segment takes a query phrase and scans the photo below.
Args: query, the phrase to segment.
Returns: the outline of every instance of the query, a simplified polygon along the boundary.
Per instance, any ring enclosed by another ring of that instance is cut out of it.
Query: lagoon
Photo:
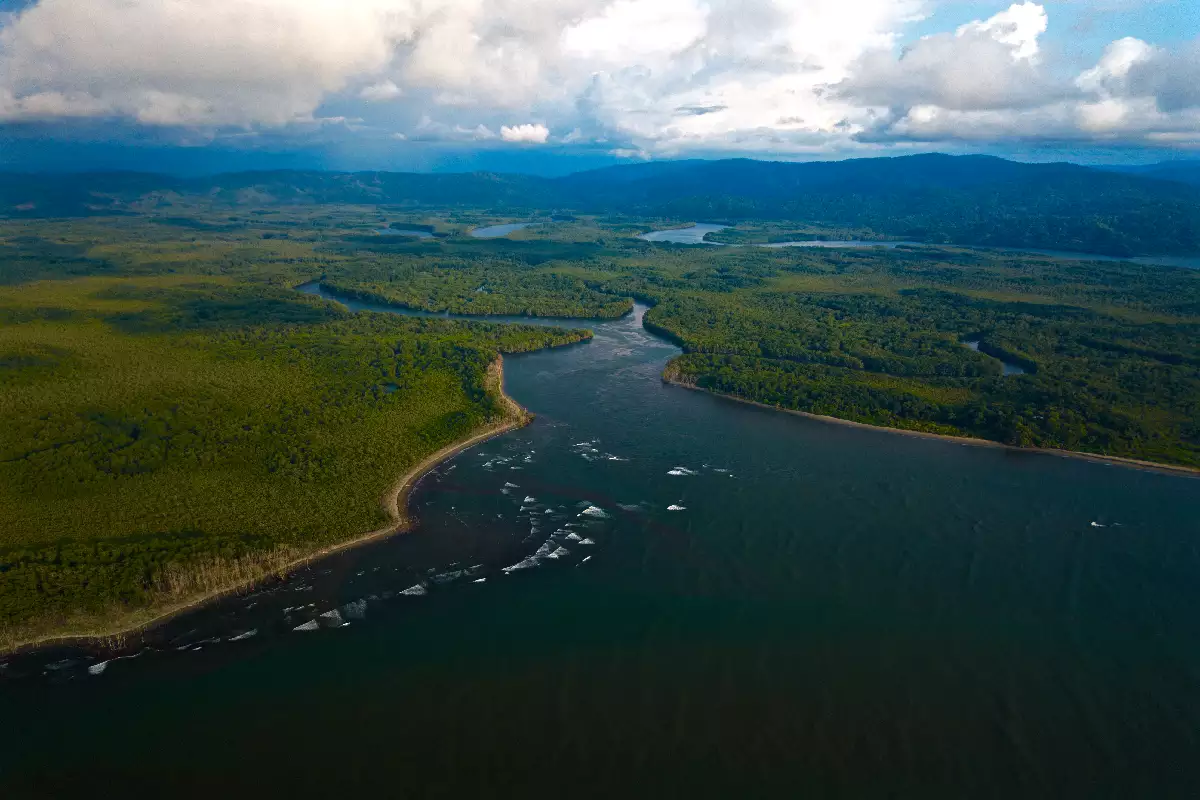
[[[471,229],[469,235],[475,238],[497,238],[505,236],[513,232],[538,224],[534,222],[521,222],[495,225]]]

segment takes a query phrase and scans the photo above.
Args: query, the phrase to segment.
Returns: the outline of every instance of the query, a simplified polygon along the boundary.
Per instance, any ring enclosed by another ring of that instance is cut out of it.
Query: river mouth
[[[332,557],[248,596],[230,598],[165,626],[148,643],[113,653],[72,650],[6,662],[10,680],[0,680],[0,715],[23,723],[0,737],[0,772],[15,792],[52,786],[72,795],[104,782],[125,791],[178,785],[182,774],[196,792],[234,784],[309,794],[334,791],[476,794],[480,786],[570,785],[608,796],[637,786],[702,794],[870,796],[882,780],[909,796],[1092,796],[1098,781],[1122,796],[1181,796],[1197,783],[1193,731],[1200,729],[1200,694],[1188,676],[1200,666],[1200,556],[1194,548],[1200,505],[1192,480],[1077,461],[823,424],[663,384],[662,367],[679,349],[643,330],[640,306],[620,321],[588,321],[592,342],[505,358],[506,392],[538,416],[533,424],[458,455],[425,478],[412,496],[415,532]],[[320,770],[298,769],[298,759],[319,759]]]

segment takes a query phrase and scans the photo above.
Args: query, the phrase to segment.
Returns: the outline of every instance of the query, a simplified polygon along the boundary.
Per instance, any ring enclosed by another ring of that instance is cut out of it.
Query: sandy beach
[[[1018,447],[991,440],[874,425],[835,417],[774,406],[711,390],[663,374],[663,379],[666,383],[695,391],[704,392],[723,399],[783,413],[799,416],[829,424],[874,430],[913,437],[934,439],[974,446],[996,448],[1022,453],[1035,453],[1084,460],[1189,477],[1200,477],[1200,469],[1187,466],[1166,464],[1122,457],[1059,449]]]

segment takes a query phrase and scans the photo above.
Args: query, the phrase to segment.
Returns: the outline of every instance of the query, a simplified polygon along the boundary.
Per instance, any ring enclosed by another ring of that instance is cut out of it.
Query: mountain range
[[[175,212],[197,206],[225,208],[315,204],[374,204],[399,207],[469,208],[514,215],[556,211],[707,221],[785,221],[867,229],[885,236],[943,243],[1049,248],[1119,255],[1200,254],[1200,187],[1184,180],[1188,175],[1200,182],[1200,161],[1118,171],[1064,163],[1028,164],[993,157],[930,155],[801,163],[741,159],[658,161],[608,167],[555,178],[493,173],[433,173],[280,171],[241,172],[194,178],[132,172],[60,174],[0,173],[0,217],[33,217]]]

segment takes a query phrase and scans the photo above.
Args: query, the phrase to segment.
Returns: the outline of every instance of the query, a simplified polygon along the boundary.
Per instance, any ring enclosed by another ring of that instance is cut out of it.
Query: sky
[[[0,0],[0,166],[11,170],[122,168],[188,173],[255,168],[490,170],[556,174],[608,164],[650,159],[744,157],[809,160],[931,152],[982,152],[1028,160],[1133,163],[1200,158],[1200,0],[1048,0],[1008,4],[970,0]]]

